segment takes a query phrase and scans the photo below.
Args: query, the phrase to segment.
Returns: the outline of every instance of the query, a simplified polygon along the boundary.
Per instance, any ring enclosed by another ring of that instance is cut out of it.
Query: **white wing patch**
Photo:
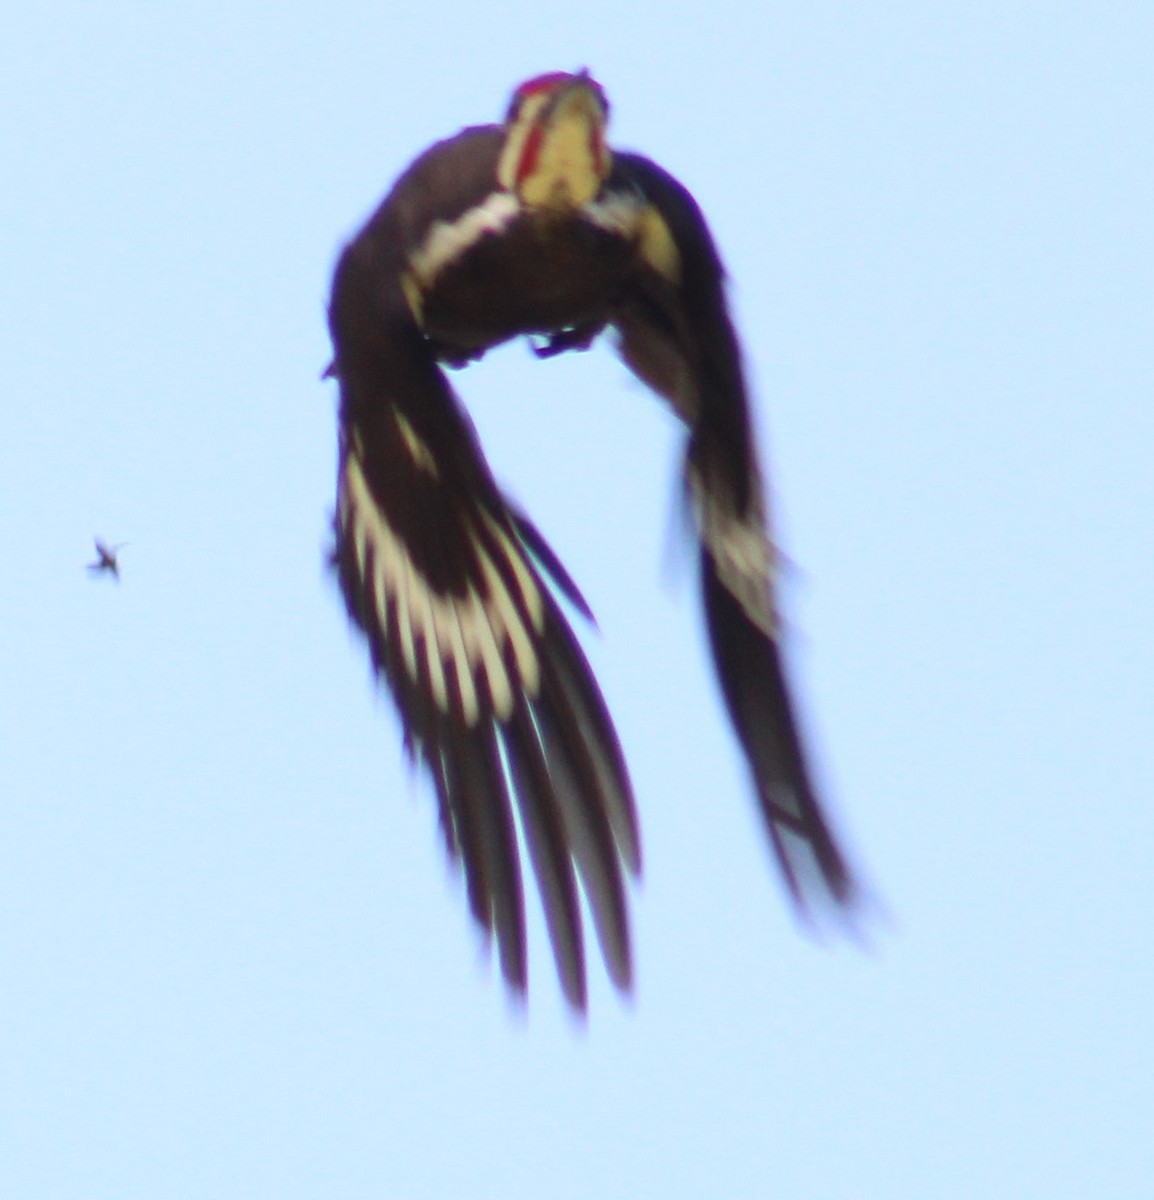
[[[474,536],[474,549],[484,578],[480,588],[471,583],[463,597],[437,593],[417,569],[407,548],[372,495],[355,452],[349,452],[343,468],[338,520],[354,548],[358,572],[369,588],[376,620],[387,636],[392,614],[395,618],[401,661],[412,682],[419,684],[424,667],[435,704],[446,714],[458,703],[467,726],[473,727],[481,717],[483,701],[477,683],[484,678],[496,717],[503,722],[513,716],[517,691],[535,697],[540,683],[540,666],[534,639],[543,629],[545,608],[539,587],[521,552],[492,516],[482,511],[481,518],[516,579],[515,597],[479,536]],[[505,652],[511,650],[512,668]]]
[[[680,281],[681,273],[680,255],[671,231],[659,211],[637,193],[618,191],[607,193],[604,199],[587,203],[581,210],[582,216],[591,223],[608,232],[634,242],[641,257],[656,271],[675,285]]]
[[[779,554],[767,533],[763,502],[759,486],[745,519],[739,518],[730,499],[705,486],[697,469],[688,468],[690,492],[701,541],[714,559],[720,580],[742,606],[750,620],[770,638],[775,639],[779,636],[779,619],[774,600]]]
[[[626,238],[632,236],[637,228],[641,214],[645,206],[641,197],[632,193],[610,192],[604,200],[591,201],[581,208],[582,217],[602,229]]]
[[[404,442],[415,464],[428,472],[434,479],[439,478],[439,472],[436,461],[427,445],[416,432],[409,421],[399,412],[395,411],[393,415]]]
[[[505,191],[494,191],[480,204],[468,210],[454,222],[437,221],[433,223],[420,246],[409,257],[409,272],[423,293],[428,291],[445,265],[454,260],[487,234],[501,234],[521,212],[521,205],[515,196]]]
[[[514,191],[497,190],[452,222],[438,220],[431,225],[422,242],[410,255],[408,266],[402,278],[402,287],[411,310],[419,325],[423,325],[424,298],[433,287],[441,271],[486,236],[501,234],[528,209]],[[621,238],[635,242],[642,257],[658,272],[675,284],[680,279],[680,258],[673,238],[662,216],[639,195],[631,192],[610,192],[602,199],[572,205],[574,211],[591,224]]]

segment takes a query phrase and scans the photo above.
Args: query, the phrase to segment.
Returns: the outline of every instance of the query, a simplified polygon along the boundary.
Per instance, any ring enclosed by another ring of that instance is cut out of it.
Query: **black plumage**
[[[602,330],[613,329],[629,369],[669,402],[688,429],[684,478],[699,543],[705,617],[720,683],[792,897],[802,912],[828,901],[844,908],[854,902],[855,884],[818,805],[793,711],[779,647],[775,570],[738,343],[726,307],[722,266],[702,213],[686,189],[650,159],[609,150],[603,138],[608,109],[600,88],[585,74],[541,76],[517,89],[505,124],[469,128],[420,155],[342,254],[335,273],[330,310],[335,375],[340,385],[340,451],[335,554],[344,600],[399,708],[409,751],[431,771],[447,846],[462,863],[471,912],[496,941],[507,983],[523,993],[527,976],[520,838],[535,872],[565,996],[577,1010],[586,1006],[586,978],[579,889],[586,898],[611,976],[622,989],[632,982],[626,880],[641,868],[632,789],[616,733],[588,664],[558,604],[558,594],[589,616],[585,601],[542,535],[500,492],[444,368],[463,365],[510,338],[529,334],[541,356],[587,347]]]

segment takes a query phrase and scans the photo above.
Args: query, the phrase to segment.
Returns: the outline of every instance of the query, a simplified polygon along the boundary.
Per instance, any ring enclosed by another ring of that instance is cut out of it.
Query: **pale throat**
[[[571,211],[585,206],[596,198],[610,169],[610,154],[603,137],[603,114],[591,98],[578,94],[542,120],[538,119],[545,98],[539,103],[528,102],[510,129],[498,166],[498,182],[504,189],[515,193],[525,207],[549,211]]]

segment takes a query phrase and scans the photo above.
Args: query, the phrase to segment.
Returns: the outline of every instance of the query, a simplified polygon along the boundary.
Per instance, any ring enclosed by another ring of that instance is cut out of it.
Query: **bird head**
[[[595,199],[611,169],[611,157],[604,138],[609,106],[602,89],[585,70],[575,74],[556,72],[540,75],[520,85],[513,94],[506,117],[504,146],[498,165],[498,183],[508,191],[514,192],[527,207],[556,212],[578,208]]]

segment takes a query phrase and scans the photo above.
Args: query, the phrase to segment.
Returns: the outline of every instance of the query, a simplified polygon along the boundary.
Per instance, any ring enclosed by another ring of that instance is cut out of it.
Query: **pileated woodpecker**
[[[579,880],[613,981],[627,990],[632,970],[624,878],[641,869],[633,794],[618,738],[590,668],[558,604],[558,593],[588,617],[586,602],[535,525],[500,492],[446,372],[521,334],[535,338],[539,356],[584,348],[611,326],[627,367],[671,405],[688,430],[683,480],[695,520],[706,622],[720,683],[791,898],[803,915],[824,903],[849,908],[858,889],[819,807],[798,732],[780,652],[773,545],[770,539],[738,343],[727,311],[721,262],[700,210],[688,190],[647,157],[610,150],[605,140],[608,106],[602,89],[586,72],[542,74],[516,89],[503,124],[469,127],[418,156],[339,259],[329,308],[340,423],[335,559],[344,598],[400,711],[408,753],[431,772],[448,850],[463,866],[471,912],[498,946],[504,977],[517,994],[527,989],[523,885],[516,824],[536,875],[564,994],[577,1011],[587,1004]]]

